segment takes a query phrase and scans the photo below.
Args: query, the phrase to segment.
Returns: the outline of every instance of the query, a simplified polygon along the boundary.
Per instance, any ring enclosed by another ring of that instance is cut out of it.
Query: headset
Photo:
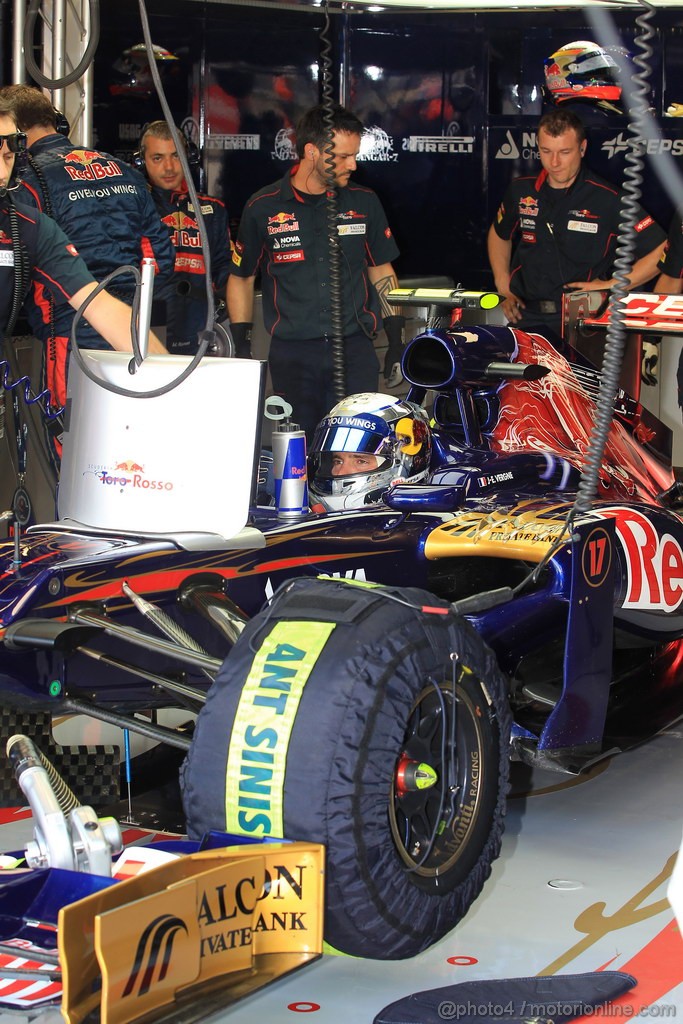
[[[55,123],[55,128],[56,132],[68,138],[70,131],[70,124],[66,116],[62,111],[55,107],[54,109]]]

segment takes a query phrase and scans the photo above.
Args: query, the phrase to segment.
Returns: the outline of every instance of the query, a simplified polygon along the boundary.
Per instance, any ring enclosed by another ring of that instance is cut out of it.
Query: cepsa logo
[[[154,491],[173,491],[174,485],[171,481],[155,480],[146,477],[143,466],[132,460],[125,460],[116,464],[112,470],[102,469],[97,473],[97,477],[104,486],[147,490]]]
[[[623,604],[624,608],[658,610],[670,613],[676,611],[683,601],[683,550],[677,538],[668,533],[659,534],[650,519],[635,509],[621,507],[600,510],[600,515],[614,517],[617,536],[624,553],[627,573],[627,589]]]
[[[73,181],[87,180],[92,181],[122,176],[123,172],[116,162],[108,159],[98,152],[84,149],[76,149],[65,155],[64,160],[65,169]]]

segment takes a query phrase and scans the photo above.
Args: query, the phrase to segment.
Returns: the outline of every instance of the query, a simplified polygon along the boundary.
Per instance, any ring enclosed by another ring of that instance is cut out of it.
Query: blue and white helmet
[[[394,483],[418,482],[426,478],[429,469],[431,450],[431,433],[426,412],[415,404],[387,395],[372,393],[351,395],[337,404],[317,427],[309,453],[309,489],[313,505],[318,504],[328,511],[356,508],[381,501],[383,493]],[[377,456],[377,465],[366,471],[357,471],[349,475],[333,475],[333,464],[337,453],[353,453]]]

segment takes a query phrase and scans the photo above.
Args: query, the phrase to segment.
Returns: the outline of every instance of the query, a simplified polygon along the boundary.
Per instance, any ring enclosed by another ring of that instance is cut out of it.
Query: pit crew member
[[[139,266],[143,257],[154,258],[160,282],[172,272],[173,254],[167,233],[161,224],[143,178],[136,170],[106,153],[78,147],[56,129],[58,114],[47,97],[37,88],[13,84],[0,89],[0,99],[4,110],[11,112],[19,128],[27,135],[29,164],[22,172],[17,198],[53,218],[76,247],[94,277],[100,282],[111,272],[125,265]],[[34,282],[33,301],[25,308],[32,334],[46,344],[46,382],[56,403],[63,405],[66,399],[66,374],[69,342],[73,313],[68,307],[56,304],[41,282]],[[117,276],[109,286],[109,292],[131,306],[135,292],[135,281],[132,274]],[[80,322],[78,329],[78,344],[85,348],[107,348],[95,326]]]
[[[583,124],[574,113],[560,109],[544,115],[538,124],[537,139],[542,169],[538,177],[522,177],[512,181],[488,233],[488,253],[497,291],[504,296],[502,308],[511,325],[543,334],[556,344],[562,333],[562,291],[608,289],[614,284],[612,269],[618,235],[622,191],[582,165],[587,146]],[[629,276],[632,289],[653,279],[666,235],[646,212],[640,208],[636,228],[636,260]]]
[[[52,299],[59,313],[69,305],[75,309],[79,308],[97,284],[81,257],[55,221],[32,208],[14,202],[12,194],[16,189],[8,188],[16,156],[27,145],[25,136],[17,131],[15,122],[0,102],[0,328],[4,334],[16,318],[23,296],[17,286],[33,284]],[[113,349],[131,351],[130,326],[130,308],[103,290],[92,301],[85,314],[90,324]],[[150,334],[150,352],[165,352],[164,348],[154,336]]]
[[[384,493],[395,483],[417,483],[427,478],[430,469],[431,435],[427,413],[415,404],[389,395],[374,393],[363,393],[350,396],[335,405],[316,428],[309,455],[309,490],[312,511],[331,511],[356,508],[381,501]]]
[[[354,113],[335,105],[332,120],[333,158],[326,154],[327,138],[323,107],[307,110],[297,125],[296,144],[299,163],[279,181],[259,190],[245,203],[228,284],[228,310],[238,355],[249,355],[255,277],[260,270],[265,327],[271,335],[269,362],[274,392],[292,405],[294,417],[310,440],[318,422],[334,402],[333,371],[333,312],[331,305],[327,190],[329,178],[333,178],[337,206],[335,238],[340,247],[341,295],[345,382],[347,392],[377,391],[379,364],[373,344],[377,332],[384,324],[389,344],[383,368],[388,380],[401,355],[404,321],[386,301],[386,293],[398,283],[391,261],[399,254],[380,201],[374,192],[351,181],[364,127]]]
[[[199,345],[199,334],[206,327],[207,307],[205,265],[198,225],[189,195],[180,159],[167,121],[150,122],[140,138],[140,155],[158,214],[168,233],[175,252],[174,272],[171,280],[159,294],[165,299],[167,324],[166,344],[170,352],[181,354],[195,354]],[[227,211],[222,201],[209,195],[198,194],[209,243],[211,274],[218,308],[225,308],[227,280],[230,272],[231,248]]]

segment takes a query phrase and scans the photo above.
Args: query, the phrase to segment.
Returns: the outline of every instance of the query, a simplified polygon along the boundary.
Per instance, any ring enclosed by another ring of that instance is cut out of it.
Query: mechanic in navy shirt
[[[570,111],[556,110],[541,117],[536,136],[543,171],[536,177],[521,177],[511,182],[488,234],[488,253],[497,291],[504,297],[502,308],[511,325],[543,334],[556,343],[562,334],[562,295],[565,290],[609,289],[615,284],[612,271],[619,230],[622,191],[585,167],[582,162],[587,145],[583,123]],[[636,228],[636,260],[629,276],[632,289],[653,279],[666,235],[645,211],[640,208]]]
[[[269,363],[274,391],[293,406],[293,417],[311,438],[316,426],[335,401],[333,382],[333,320],[331,307],[326,158],[327,133],[322,106],[306,111],[296,128],[299,163],[279,181],[260,190],[249,199],[242,215],[228,286],[228,309],[238,356],[249,356],[255,277],[260,269],[265,327],[271,335]],[[337,206],[336,235],[340,250],[345,382],[345,392],[377,392],[379,368],[373,340],[383,325],[389,341],[384,373],[387,378],[400,358],[404,320],[386,301],[386,293],[398,284],[392,263],[399,253],[376,193],[351,181],[364,127],[354,114],[337,105],[333,111],[334,180]]]
[[[143,256],[154,258],[159,280],[172,275],[173,253],[165,227],[160,222],[143,176],[124,162],[102,152],[80,148],[56,130],[57,114],[49,99],[37,88],[13,84],[0,89],[0,99],[28,139],[29,166],[22,170],[17,196],[18,200],[52,217],[76,247],[93,276],[100,281],[113,271],[129,264],[139,268]],[[27,305],[26,311],[31,331],[46,347],[46,383],[57,403],[63,406],[66,396],[66,374],[72,313],[68,306],[58,305],[40,283],[34,283],[32,302]],[[130,306],[135,294],[136,283],[133,273],[114,278],[107,289]],[[106,348],[98,331],[80,321],[77,335],[80,348]]]
[[[166,344],[170,352],[180,354],[195,354],[199,346],[199,334],[206,328],[207,302],[204,259],[198,225],[189,195],[181,162],[167,121],[154,121],[147,126],[140,140],[140,153],[158,215],[167,231],[175,252],[174,271],[171,281],[155,294],[166,301]],[[222,201],[209,195],[198,194],[209,244],[211,275],[218,309],[226,305],[226,286],[230,270],[231,250],[227,211]]]
[[[14,202],[11,196],[17,189],[10,184],[16,153],[22,151],[26,143],[25,135],[18,132],[10,111],[0,102],[0,329],[4,335],[11,319],[15,319],[22,296],[17,294],[16,284],[25,276],[25,286],[33,284],[48,293],[60,310],[70,305],[74,309],[78,309],[98,284],[73,245],[54,221],[31,208]],[[84,315],[93,327],[113,349],[131,352],[130,322],[131,309],[106,291],[101,291],[91,302]],[[166,351],[155,336],[150,335],[149,352],[161,353]],[[15,249],[12,235],[17,235],[21,244],[19,253]]]

